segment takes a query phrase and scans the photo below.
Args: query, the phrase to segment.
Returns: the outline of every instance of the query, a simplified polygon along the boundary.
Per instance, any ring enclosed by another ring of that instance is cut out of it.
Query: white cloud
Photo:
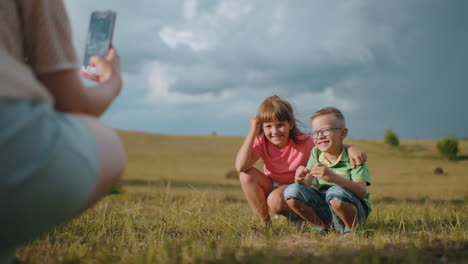
[[[190,47],[193,51],[198,52],[208,50],[216,47],[220,38],[227,34],[228,29],[223,26],[228,21],[235,21],[250,13],[253,9],[249,1],[233,1],[229,0],[221,1],[217,6],[213,12],[199,12],[197,0],[184,0],[182,8],[182,12],[185,22],[180,26],[164,26],[159,32],[160,39],[168,46],[173,49],[180,45],[184,45]]]
[[[225,18],[229,20],[237,20],[243,16],[249,14],[252,10],[253,8],[250,1],[229,0],[225,0],[220,3],[216,9],[216,14],[220,17]]]
[[[379,127],[369,131],[364,128],[368,122],[379,123],[381,118],[375,115],[375,108],[393,120],[398,120],[400,126],[417,133],[422,130],[413,121],[423,115],[442,120],[444,129],[426,129],[432,135],[442,135],[447,129],[465,137],[466,124],[452,121],[465,117],[467,110],[464,100],[467,90],[462,87],[467,81],[465,72],[467,61],[464,56],[467,39],[461,26],[467,18],[462,11],[465,5],[458,1],[441,2],[437,0],[393,1],[352,0],[342,1],[305,0],[299,1],[218,0],[204,1],[193,0],[171,1],[142,0],[136,3],[120,0],[100,0],[65,1],[73,26],[75,46],[81,59],[90,14],[93,9],[114,9],[119,13],[114,40],[122,60],[123,70],[136,76],[124,75],[125,83],[122,95],[113,105],[113,109],[125,109],[110,114],[140,108],[166,110],[181,119],[202,113],[224,124],[229,124],[226,129],[239,129],[231,133],[242,132],[261,101],[272,94],[277,94],[289,100],[306,116],[321,107],[333,105],[355,116],[363,135],[371,136],[380,135]],[[130,117],[128,122],[147,124],[139,114]],[[415,94],[424,99],[413,100]],[[187,133],[199,130],[183,129]],[[450,101],[450,108],[444,107]]]
[[[161,104],[172,104],[195,103],[211,103],[215,101],[228,99],[232,96],[232,92],[229,91],[225,91],[217,95],[211,92],[192,94],[174,91],[170,90],[177,81],[177,73],[184,69],[160,64],[162,63],[154,62],[152,63],[148,64],[145,76],[148,76],[149,92],[148,90],[147,102]]]
[[[286,14],[285,7],[281,5],[275,8],[273,17],[273,21],[268,31],[271,35],[275,36],[280,34],[284,29],[284,24],[286,16]]]
[[[298,93],[293,96],[291,100],[292,103],[297,106],[300,111],[306,114],[311,114],[315,111],[323,107],[332,106],[336,107],[345,112],[349,112],[357,109],[358,105],[352,101],[348,99],[342,98],[336,95],[334,87],[328,87],[321,92],[314,93],[312,92]]]
[[[161,40],[172,49],[176,48],[179,45],[185,45],[189,47],[193,50],[197,52],[209,49],[213,45],[206,40],[200,37],[195,36],[192,31],[178,31],[170,27],[164,27],[159,33]]]
[[[183,14],[185,19],[187,20],[191,20],[197,16],[197,8],[198,4],[197,0],[185,0],[183,6]]]
[[[148,76],[149,86],[150,90],[148,99],[158,101],[159,98],[169,97],[169,91],[170,87],[177,79],[169,73],[163,66],[158,63],[154,63],[148,68],[150,68],[145,76]]]

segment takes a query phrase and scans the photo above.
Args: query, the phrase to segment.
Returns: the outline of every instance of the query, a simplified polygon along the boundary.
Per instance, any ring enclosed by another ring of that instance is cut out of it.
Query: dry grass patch
[[[143,133],[121,132],[128,156],[128,167],[121,181],[122,192],[108,196],[96,206],[81,216],[47,234],[18,251],[19,257],[31,263],[422,263],[463,263],[467,258],[468,225],[467,220],[468,160],[453,162],[438,160],[434,141],[420,140],[408,141],[402,140],[400,149],[391,149],[381,141],[363,140],[350,140],[368,153],[373,185],[370,189],[374,209],[368,221],[365,234],[348,236],[332,233],[324,237],[309,232],[306,226],[299,228],[289,225],[283,217],[274,220],[274,230],[265,230],[257,221],[245,201],[237,180],[226,179],[225,173],[233,169],[235,155],[242,142],[242,137],[182,136],[156,135]],[[462,140],[460,145],[461,155],[468,155],[468,141]],[[431,170],[436,166],[444,167],[445,175],[434,175]]]

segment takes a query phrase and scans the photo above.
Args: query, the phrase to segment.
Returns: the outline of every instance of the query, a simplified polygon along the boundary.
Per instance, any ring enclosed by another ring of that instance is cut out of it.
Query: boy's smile
[[[319,146],[321,146],[323,148],[327,147],[330,143],[330,140],[326,139],[324,140],[317,140],[317,141],[316,145]]]
[[[332,114],[328,114],[326,115],[318,116],[314,118],[311,122],[313,131],[320,131],[313,140],[318,149],[322,152],[329,153],[333,155],[339,155],[341,152],[343,141],[347,134],[347,128],[344,128],[342,123]]]

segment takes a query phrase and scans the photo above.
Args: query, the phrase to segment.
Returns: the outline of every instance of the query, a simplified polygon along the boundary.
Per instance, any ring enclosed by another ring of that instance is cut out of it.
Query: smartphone
[[[89,65],[89,58],[92,56],[99,56],[105,58],[111,46],[113,35],[116,18],[116,12],[111,10],[106,10],[104,11],[93,11],[91,15],[87,37],[84,59],[82,66],[83,70],[91,74],[96,75],[97,73],[95,68]]]

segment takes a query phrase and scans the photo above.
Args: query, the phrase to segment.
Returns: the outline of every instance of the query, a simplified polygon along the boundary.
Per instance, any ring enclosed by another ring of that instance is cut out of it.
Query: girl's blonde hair
[[[263,133],[263,128],[262,124],[275,121],[286,121],[290,123],[293,127],[289,133],[289,138],[293,139],[296,144],[300,144],[304,142],[300,140],[299,141],[298,136],[303,133],[298,127],[299,121],[297,121],[294,115],[294,111],[291,104],[287,101],[283,99],[276,95],[274,95],[265,99],[261,104],[258,109],[256,117],[259,124],[260,124],[258,134],[259,135]]]

